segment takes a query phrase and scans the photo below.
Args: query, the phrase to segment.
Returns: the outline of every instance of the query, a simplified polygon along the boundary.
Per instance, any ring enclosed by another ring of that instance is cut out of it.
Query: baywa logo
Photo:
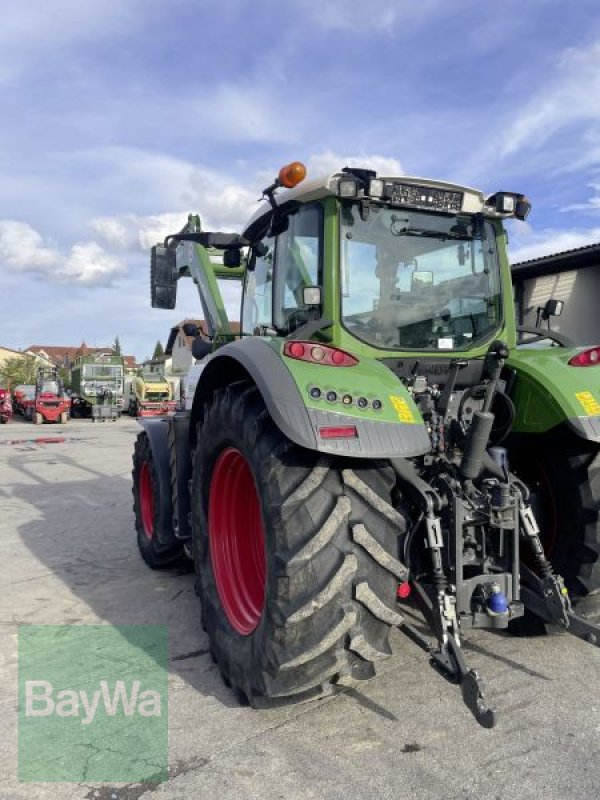
[[[19,626],[19,778],[23,781],[71,781],[94,780],[117,781],[156,781],[168,776],[167,757],[167,680],[168,649],[166,626],[143,625],[139,626],[80,625],[74,626]]]
[[[48,681],[32,681],[25,682],[26,692],[25,715],[29,717],[45,717],[55,714],[61,717],[78,717],[84,726],[93,722],[100,703],[102,701],[105,714],[109,716],[117,716],[120,707],[124,715],[131,718],[137,711],[142,717],[161,716],[161,697],[158,691],[150,689],[140,692],[141,682],[133,680],[129,694],[124,681],[116,681],[112,693],[109,688],[109,681],[100,680],[100,688],[89,694],[84,690],[65,689],[55,692],[55,687]]]

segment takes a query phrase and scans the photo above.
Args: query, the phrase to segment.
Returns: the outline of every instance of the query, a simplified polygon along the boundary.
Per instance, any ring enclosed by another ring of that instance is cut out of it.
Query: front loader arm
[[[190,214],[186,224],[179,233],[167,236],[163,244],[156,245],[152,248],[151,263],[151,295],[153,307],[174,308],[176,303],[177,281],[182,277],[191,277],[197,288],[210,338],[232,339],[233,335],[217,279],[241,280],[246,272],[239,249],[250,244],[237,234],[202,232],[199,216]],[[234,250],[238,256],[236,265],[226,263],[223,253]]]

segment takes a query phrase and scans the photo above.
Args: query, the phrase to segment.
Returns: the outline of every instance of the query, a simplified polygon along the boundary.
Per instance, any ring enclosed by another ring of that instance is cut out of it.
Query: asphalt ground
[[[479,728],[463,704],[458,690],[432,671],[424,654],[398,632],[393,635],[394,654],[377,677],[342,694],[316,702],[261,712],[239,706],[211,661],[190,574],[179,571],[152,573],[139,558],[135,542],[131,496],[131,451],[138,427],[134,420],[124,419],[95,425],[86,420],[39,428],[18,420],[0,428],[0,764],[0,796],[2,800],[94,798],[101,800],[162,800],[168,798],[257,798],[261,800],[307,798],[406,798],[424,800],[508,799],[583,800],[600,797],[600,651],[566,634],[524,639],[485,632],[472,633],[465,647],[469,663],[485,677],[490,703],[499,709],[499,724],[492,730]],[[19,624],[99,624],[117,625],[159,623],[169,626],[169,780],[159,784],[19,783],[17,757],[17,637]],[[65,437],[63,442],[35,442],[40,437]]]

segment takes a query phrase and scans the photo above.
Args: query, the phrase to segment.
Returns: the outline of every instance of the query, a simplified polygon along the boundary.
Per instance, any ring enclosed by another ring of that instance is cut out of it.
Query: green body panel
[[[517,409],[513,429],[517,433],[543,433],[568,420],[600,417],[600,367],[573,367],[567,363],[579,350],[553,347],[542,349],[514,349],[507,364],[516,370],[517,375],[511,397]]]
[[[283,340],[273,339],[270,343],[272,347],[283,359],[286,366],[294,380],[306,407],[337,413],[373,422],[385,422],[406,425],[423,425],[423,419],[410,394],[404,385],[389,368],[369,357],[361,357],[358,364],[350,367],[344,367],[313,364],[283,355]],[[311,398],[309,391],[314,387],[318,387],[322,393],[320,399]],[[360,397],[365,397],[369,402],[368,408],[362,409],[355,402]],[[326,392],[335,391],[338,399],[334,402],[329,402],[326,398]],[[371,404],[376,398],[382,402],[381,410],[374,410]],[[343,404],[342,399],[345,394],[351,396],[354,402],[350,405]]]

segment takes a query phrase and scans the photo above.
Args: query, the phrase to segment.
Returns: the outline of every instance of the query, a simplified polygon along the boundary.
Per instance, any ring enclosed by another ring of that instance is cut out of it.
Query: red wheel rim
[[[209,541],[212,567],[219,596],[229,623],[239,634],[248,635],[256,629],[264,609],[266,578],[265,540],[260,503],[252,473],[246,459],[237,449],[231,447],[224,450],[219,456],[214,467],[210,488],[209,503]]]
[[[154,498],[151,473],[149,464],[146,460],[141,466],[140,470],[139,487],[140,506],[143,529],[146,536],[149,540],[153,538],[154,532]]]

